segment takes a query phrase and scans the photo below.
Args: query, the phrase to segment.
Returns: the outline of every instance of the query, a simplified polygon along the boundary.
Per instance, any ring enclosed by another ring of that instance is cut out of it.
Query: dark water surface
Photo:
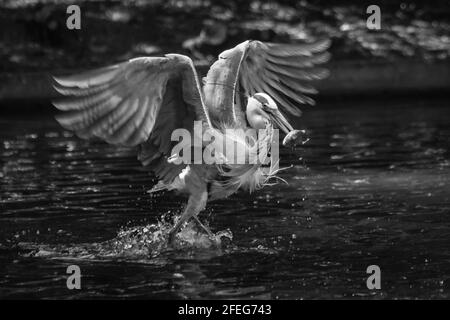
[[[450,114],[448,102],[414,102],[388,103],[321,104],[306,110],[297,125],[309,129],[311,140],[298,152],[282,151],[282,166],[294,165],[280,175],[290,183],[265,188],[249,196],[242,192],[228,199],[211,203],[200,219],[209,223],[214,232],[232,230],[233,240],[224,239],[220,247],[214,247],[190,225],[182,233],[179,247],[171,250],[164,245],[164,236],[170,225],[167,221],[184,206],[184,198],[168,192],[151,196],[146,192],[155,182],[140,166],[132,150],[112,147],[102,143],[82,141],[60,128],[50,116],[6,117],[0,114],[0,294],[1,298],[106,298],[278,298],[282,299],[321,298],[450,298]],[[370,292],[366,286],[366,267],[373,264],[380,266],[382,274],[382,290]],[[82,290],[68,290],[66,268],[72,264],[80,266],[82,274]]]

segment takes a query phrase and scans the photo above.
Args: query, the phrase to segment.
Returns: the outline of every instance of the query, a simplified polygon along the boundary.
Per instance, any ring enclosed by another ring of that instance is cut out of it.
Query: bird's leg
[[[197,216],[194,216],[195,221],[196,221],[203,230],[207,233],[210,238],[213,238],[214,236],[214,235],[208,227],[207,227],[201,222]]]
[[[190,195],[188,201],[187,206],[175,225],[172,229],[169,234],[169,243],[172,244],[174,243],[175,237],[178,232],[184,223],[194,216],[195,217],[205,208],[207,201],[207,197],[208,195],[206,191],[202,191],[202,192]]]

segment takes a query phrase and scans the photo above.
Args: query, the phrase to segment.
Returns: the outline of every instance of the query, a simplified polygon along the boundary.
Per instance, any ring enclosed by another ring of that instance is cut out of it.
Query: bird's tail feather
[[[159,181],[156,185],[151,188],[153,189],[148,190],[147,193],[153,193],[165,190],[170,190],[169,187],[171,187],[163,182],[163,181]]]

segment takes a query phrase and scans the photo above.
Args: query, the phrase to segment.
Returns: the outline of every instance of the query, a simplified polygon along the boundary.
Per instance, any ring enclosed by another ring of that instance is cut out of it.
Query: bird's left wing
[[[317,90],[310,84],[311,80],[320,80],[328,76],[328,70],[317,66],[329,60],[330,56],[326,50],[330,45],[330,41],[326,39],[306,44],[285,44],[267,43],[259,41],[247,41],[230,50],[240,49],[243,54],[239,70],[237,85],[236,89],[247,97],[259,92],[263,92],[271,96],[277,103],[281,109],[297,116],[302,115],[298,104],[308,104],[313,105],[314,101],[309,95],[317,93]],[[222,58],[227,58],[227,50],[222,54]]]

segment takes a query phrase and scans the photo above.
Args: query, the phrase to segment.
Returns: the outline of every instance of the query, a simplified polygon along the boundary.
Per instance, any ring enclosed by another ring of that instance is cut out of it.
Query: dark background
[[[381,7],[381,30],[366,29],[366,7],[374,2],[350,1],[17,1],[0,1],[0,299],[64,299],[141,298],[170,299],[450,299],[450,107],[449,103],[450,1],[375,1]],[[297,150],[280,149],[281,167],[291,167],[280,174],[289,184],[280,183],[251,194],[239,192],[227,199],[211,202],[199,218],[216,234],[233,234],[233,239],[215,247],[190,225],[179,234],[187,241],[177,251],[165,246],[164,236],[172,226],[172,218],[181,211],[187,199],[170,192],[150,195],[146,192],[157,182],[137,161],[135,150],[80,139],[54,121],[51,100],[57,96],[53,89],[51,75],[73,73],[143,55],[159,55],[171,52],[189,54],[202,75],[220,51],[250,38],[278,42],[302,42],[324,37],[332,39],[330,77],[316,84],[320,90],[315,107],[301,106],[303,117],[291,120],[295,128],[308,130],[309,142]],[[81,31],[69,31],[65,26],[67,4],[79,3],[82,12]],[[82,290],[68,290],[66,268],[73,263],[82,268]],[[366,285],[368,265],[380,265],[382,290],[369,290]]]
[[[399,93],[408,94],[433,91],[434,95],[442,91],[449,82],[448,67],[450,48],[449,1],[377,1],[381,9],[382,30],[370,30],[366,29],[366,7],[373,3],[366,1],[134,1],[0,1],[0,101],[4,108],[13,109],[6,101],[30,99],[35,103],[42,100],[46,101],[55,94],[51,88],[50,74],[69,73],[105,65],[143,55],[160,55],[170,52],[184,53],[192,57],[199,68],[200,73],[204,73],[220,52],[245,40],[252,39],[275,42],[293,42],[312,41],[318,38],[331,38],[333,58],[329,65],[332,72],[330,79],[319,84],[323,94],[335,96],[362,94]],[[81,30],[69,30],[65,27],[67,18],[66,9],[68,5],[78,3],[81,9]]]

